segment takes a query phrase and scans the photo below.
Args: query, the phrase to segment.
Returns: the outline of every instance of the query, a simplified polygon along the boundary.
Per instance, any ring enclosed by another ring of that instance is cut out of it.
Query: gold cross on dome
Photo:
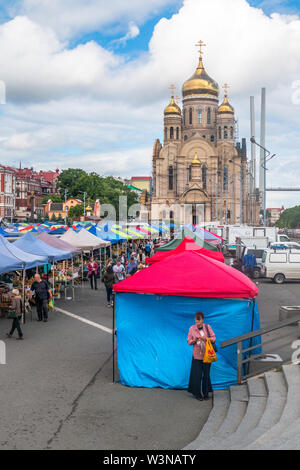
[[[199,48],[200,57],[202,57],[203,53],[202,48],[207,46],[206,45],[201,39],[196,45],[196,47],[200,47]]]
[[[226,82],[223,86],[225,93],[226,97],[228,94],[228,89],[230,88],[230,84],[229,86]]]
[[[174,93],[176,88],[174,84],[170,84],[172,85],[168,88],[171,90],[171,96],[174,97]]]

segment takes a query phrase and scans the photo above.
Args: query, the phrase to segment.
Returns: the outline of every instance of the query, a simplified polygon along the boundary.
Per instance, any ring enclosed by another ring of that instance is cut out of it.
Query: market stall
[[[205,315],[205,323],[210,324],[217,337],[218,361],[211,366],[211,378],[214,389],[223,389],[236,383],[236,347],[221,349],[219,344],[228,339],[258,329],[260,325],[259,314],[255,299],[258,293],[258,287],[243,274],[227,265],[193,251],[186,251],[180,254],[172,256],[141,271],[114,286],[116,294],[116,319],[118,362],[121,383],[128,386],[143,387],[157,387],[179,389],[187,389],[193,349],[186,343],[189,327],[194,324],[194,314],[201,310]],[[254,353],[261,352],[258,347]],[[244,346],[248,347],[249,342],[245,342]]]
[[[189,228],[185,227],[185,228],[181,230],[176,234],[175,238],[174,238],[167,243],[157,248],[155,252],[175,250],[186,236],[188,236],[194,240],[198,246],[199,246],[208,250],[214,251],[218,251],[218,248],[208,242],[203,238],[198,236],[195,232],[191,231]]]
[[[151,264],[162,261],[167,258],[181,253],[188,250],[190,251],[194,251],[203,255],[224,263],[225,261],[223,254],[221,252],[217,251],[208,250],[204,248],[199,246],[191,237],[185,237],[183,241],[178,245],[178,247],[173,250],[167,251],[160,251],[156,252],[154,256],[146,258],[146,264]]]
[[[47,263],[48,259],[47,257],[39,255],[32,255],[18,248],[14,243],[10,243],[6,238],[0,236],[1,268],[5,273],[14,272],[14,275],[10,277],[10,283],[6,282],[1,282],[0,295],[0,304],[1,312],[3,313],[7,312],[11,302],[11,298],[10,291],[12,287],[17,288],[22,292],[23,305],[25,307],[29,297],[29,291],[30,287],[28,283],[30,282],[28,278],[26,280],[25,271]]]
[[[49,281],[52,285],[53,294],[54,298],[59,297],[63,286],[55,284],[55,280],[56,272],[60,267],[56,266],[57,261],[62,261],[72,259],[72,252],[68,251],[64,251],[60,249],[55,248],[45,243],[39,239],[31,233],[26,233],[23,237],[14,242],[13,245],[28,253],[36,255],[41,255],[47,258],[47,265],[46,274]],[[48,263],[52,264],[51,265],[51,278],[48,277]],[[65,284],[65,279],[61,282]],[[56,288],[57,285],[58,291]]]

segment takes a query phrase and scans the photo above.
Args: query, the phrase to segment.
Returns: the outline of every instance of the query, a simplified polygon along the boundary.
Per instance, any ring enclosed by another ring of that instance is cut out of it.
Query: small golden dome
[[[171,96],[171,100],[168,106],[165,108],[164,113],[165,116],[172,115],[177,115],[181,116],[181,110],[179,106],[177,104],[174,99],[174,96]]]
[[[201,165],[201,164],[198,158],[197,152],[195,152],[194,158],[192,162],[192,165],[193,167],[196,166],[200,167]]]
[[[219,106],[218,110],[218,114],[234,114],[234,109],[230,104],[228,100],[228,97],[226,93],[225,94],[224,99],[222,104]]]
[[[191,78],[184,83],[182,90],[183,97],[194,95],[211,95],[217,97],[219,96],[219,87],[216,81],[213,80],[207,73],[203,65],[202,55],[200,56],[199,63],[195,73]]]

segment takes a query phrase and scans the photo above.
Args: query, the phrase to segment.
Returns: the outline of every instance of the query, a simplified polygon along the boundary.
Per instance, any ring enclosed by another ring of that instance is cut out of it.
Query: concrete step
[[[278,446],[288,442],[290,437],[289,430],[292,428],[294,432],[297,427],[298,421],[300,417],[300,402],[299,398],[300,394],[300,365],[295,364],[283,365],[283,375],[285,379],[287,388],[287,394],[286,399],[282,413],[278,422],[250,444],[245,447],[248,450],[273,450],[278,448]],[[298,429],[298,437],[300,433],[300,429]]]
[[[241,441],[252,432],[256,429],[264,413],[266,406],[268,394],[264,379],[263,377],[257,378],[250,379],[247,383],[248,399],[248,403],[246,412],[236,431],[227,438],[222,441],[222,449],[229,449],[236,445],[240,446]]]
[[[209,439],[214,436],[224,421],[227,414],[230,403],[230,395],[229,390],[216,390],[213,394],[213,407],[208,419],[208,420],[202,429],[198,437],[194,441],[184,448],[184,450],[195,450],[199,448],[199,446],[204,445],[207,441]]]
[[[265,373],[263,378],[265,385],[265,389],[267,393],[265,408],[260,420],[254,428],[249,432],[241,437],[240,440],[231,448],[237,450],[245,447],[255,441],[266,432],[278,423],[282,415],[285,406],[287,395],[287,386],[282,372],[277,372],[273,371]],[[251,379],[251,384],[254,384],[257,379]]]
[[[275,441],[275,445],[278,450],[300,450],[300,418],[299,418],[283,433],[281,437],[280,442]]]
[[[248,385],[244,384],[240,386],[230,386],[230,402],[227,414],[223,422],[219,428],[214,435],[210,438],[206,438],[204,442],[196,449],[201,450],[222,449],[222,441],[226,440],[226,439],[236,431],[243,419],[245,415],[247,410],[248,398],[247,386]]]

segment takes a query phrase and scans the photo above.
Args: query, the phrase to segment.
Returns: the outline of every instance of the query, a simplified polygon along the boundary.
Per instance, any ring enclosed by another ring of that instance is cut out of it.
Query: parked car
[[[300,250],[277,250],[269,249],[265,250],[262,259],[262,273],[265,278],[271,279],[277,284],[281,284],[287,280],[300,280]]]
[[[271,243],[269,247],[272,249],[286,249],[290,250],[291,249],[300,250],[300,244],[296,242],[286,241],[288,242],[277,242]]]

